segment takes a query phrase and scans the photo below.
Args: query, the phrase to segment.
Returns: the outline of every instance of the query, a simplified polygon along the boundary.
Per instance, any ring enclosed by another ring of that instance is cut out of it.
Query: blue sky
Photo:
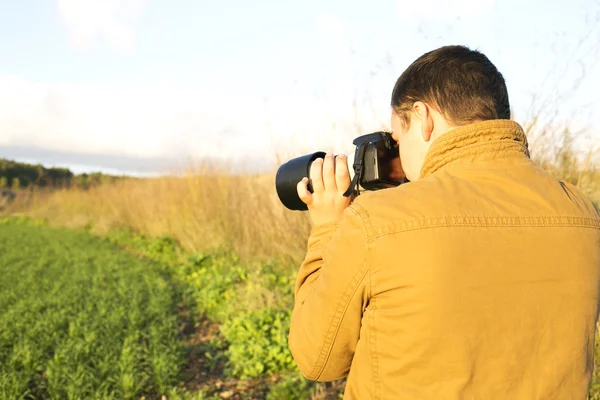
[[[353,137],[388,125],[390,89],[403,69],[422,53],[446,44],[463,44],[483,51],[506,77],[516,121],[526,124],[531,118],[530,106],[541,107],[545,100],[552,100],[539,114],[545,119],[559,111],[552,127],[568,121],[581,131],[583,146],[600,143],[600,118],[592,112],[599,106],[595,93],[600,85],[599,53],[600,25],[593,22],[600,14],[600,3],[588,0],[562,1],[437,0],[417,3],[406,0],[363,2],[333,1],[262,1],[54,0],[0,1],[0,125],[0,156],[73,168],[78,171],[94,169],[142,174],[181,168],[193,159],[221,160],[235,165],[273,167],[278,160],[320,149],[349,153]],[[574,93],[569,93],[583,68],[586,77]]]

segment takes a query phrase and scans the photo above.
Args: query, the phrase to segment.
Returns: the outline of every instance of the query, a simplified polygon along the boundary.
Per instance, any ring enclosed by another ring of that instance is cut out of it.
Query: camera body
[[[407,181],[402,169],[399,156],[398,146],[389,133],[379,131],[354,138],[353,143],[356,147],[353,166],[354,177],[344,196],[359,195],[359,186],[366,190],[377,190],[397,186]],[[310,168],[314,160],[325,157],[325,152],[320,151],[293,159],[280,166],[277,172],[275,181],[277,194],[281,202],[290,210],[308,210],[307,206],[299,198],[297,192],[297,184],[305,177],[310,178]],[[308,191],[313,191],[309,180]]]
[[[405,177],[402,171],[399,155],[398,145],[388,132],[379,131],[357,137],[353,142],[356,147],[353,167],[355,173],[355,177],[358,176],[358,185],[366,190],[377,190],[397,186],[405,181]]]

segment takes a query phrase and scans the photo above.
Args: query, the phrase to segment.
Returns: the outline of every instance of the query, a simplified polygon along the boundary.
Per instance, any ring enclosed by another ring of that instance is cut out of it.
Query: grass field
[[[63,399],[129,399],[144,394],[165,394],[177,381],[183,361],[182,349],[176,337],[178,330],[177,312],[178,292],[158,264],[145,262],[89,235],[68,230],[18,224],[0,225],[0,267],[0,399],[38,398]]]
[[[301,377],[291,359],[286,342],[291,297],[289,276],[272,263],[243,264],[232,254],[188,254],[170,237],[147,237],[124,231],[115,231],[98,238],[83,230],[56,229],[31,219],[0,219],[0,330],[0,399],[156,399],[197,400],[228,398],[234,399],[309,400],[337,399],[344,387],[343,381],[326,384],[314,384]],[[600,371],[597,339],[594,376],[589,399],[600,400]]]
[[[314,384],[303,378],[296,369],[287,346],[291,292],[291,277],[272,264],[264,263],[242,266],[237,257],[229,253],[201,254],[185,253],[175,241],[168,237],[149,238],[126,231],[113,231],[101,237],[91,235],[88,231],[49,227],[45,223],[24,218],[1,218],[0,223],[0,372],[0,399],[157,399],[198,400],[228,398],[235,399],[336,399],[344,384]]]
[[[305,252],[310,226],[306,213],[288,211],[280,203],[274,190],[274,175],[233,175],[195,168],[184,175],[147,179],[126,179],[84,190],[75,188],[59,190],[22,190],[12,206],[1,214],[27,216],[57,227],[75,227],[74,231],[11,222],[0,227],[0,398],[131,398],[187,400],[220,399],[317,400],[338,399],[345,381],[317,385],[302,378],[294,364],[286,342],[293,300],[293,281]],[[592,200],[600,205],[600,173],[597,168],[576,163],[567,146],[559,155],[541,163],[559,178],[574,184]],[[600,400],[600,358],[596,336],[595,366],[589,399]]]

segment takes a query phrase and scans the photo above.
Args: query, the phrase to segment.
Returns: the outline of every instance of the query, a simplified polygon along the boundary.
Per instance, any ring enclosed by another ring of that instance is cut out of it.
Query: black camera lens
[[[318,158],[324,158],[327,153],[320,151],[290,160],[279,167],[277,172],[275,181],[276,189],[279,199],[288,209],[293,210],[304,211],[308,210],[306,204],[302,202],[297,193],[297,184],[305,177],[309,178],[311,163]],[[309,191],[312,192],[312,188],[309,182]]]

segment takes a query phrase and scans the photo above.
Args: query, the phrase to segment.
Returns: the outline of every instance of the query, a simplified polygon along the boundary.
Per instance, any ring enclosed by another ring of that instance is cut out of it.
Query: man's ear
[[[425,102],[418,101],[413,104],[413,109],[416,115],[419,119],[421,123],[421,130],[422,136],[425,142],[430,142],[434,128],[434,122],[430,107]]]

